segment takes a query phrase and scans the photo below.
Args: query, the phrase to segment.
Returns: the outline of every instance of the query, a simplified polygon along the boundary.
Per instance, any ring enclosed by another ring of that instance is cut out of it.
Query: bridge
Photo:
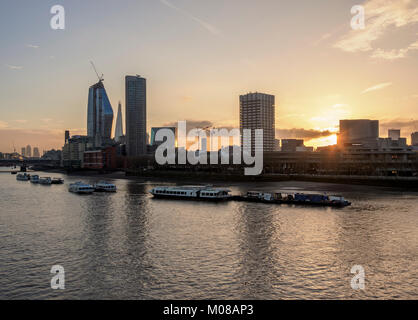
[[[33,166],[46,167],[55,167],[60,165],[60,161],[59,160],[39,159],[26,159],[22,160],[18,159],[0,159],[0,167],[20,167],[23,172],[27,167]]]

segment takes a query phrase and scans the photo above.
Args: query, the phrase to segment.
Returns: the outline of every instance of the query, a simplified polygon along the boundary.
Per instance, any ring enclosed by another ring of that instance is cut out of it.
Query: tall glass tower
[[[126,121],[126,147],[128,156],[138,156],[146,154],[147,143],[146,122],[146,79],[138,76],[125,76],[125,92],[126,104],[125,102],[126,111],[125,115]]]
[[[89,88],[88,105],[87,130],[87,135],[92,138],[95,147],[99,147],[111,138],[112,127],[113,121],[113,110],[102,81],[101,79],[100,81]]]

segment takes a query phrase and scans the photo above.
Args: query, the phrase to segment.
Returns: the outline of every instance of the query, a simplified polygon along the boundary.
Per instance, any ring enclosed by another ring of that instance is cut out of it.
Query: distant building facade
[[[147,102],[146,95],[146,79],[138,76],[125,76],[125,106],[126,110],[125,114],[126,126],[125,124],[126,134],[126,150],[128,156],[140,156],[146,154],[147,150],[146,113],[146,106]]]
[[[243,129],[250,129],[252,133],[251,136],[251,147],[253,153],[255,149],[255,129],[263,129],[263,151],[269,152],[274,151],[275,147],[275,97],[276,96],[262,93],[251,93],[240,96],[240,119],[241,141],[241,146],[243,146]]]
[[[340,131],[338,135],[338,140],[337,144],[341,147],[348,147],[352,145],[362,145],[366,147],[377,147],[377,143],[379,138],[379,121],[377,120],[359,119],[361,120],[340,120]]]
[[[102,81],[101,79],[100,81],[89,88],[88,103],[87,126],[87,136],[91,138],[93,142],[96,147],[100,147],[104,143],[110,140],[111,138],[113,119],[113,110]]]
[[[411,145],[414,146],[418,146],[418,132],[415,132],[411,134]]]
[[[26,155],[26,149],[27,148],[23,147],[21,149],[21,154],[24,158]]]
[[[302,139],[282,139],[281,142],[281,151],[284,152],[296,152],[298,147],[304,147],[304,140]]]
[[[399,140],[397,139],[401,138],[401,130],[399,129],[389,129],[388,132],[388,138],[391,138],[393,140]]]
[[[40,154],[39,149],[38,147],[34,147],[33,153],[33,157],[36,158],[40,158]]]
[[[26,148],[25,156],[29,158],[33,156],[32,155],[31,146],[29,145],[27,145]]]
[[[72,136],[64,146],[62,150],[62,166],[68,168],[83,168],[84,162],[84,152],[93,147],[92,137],[84,136]]]

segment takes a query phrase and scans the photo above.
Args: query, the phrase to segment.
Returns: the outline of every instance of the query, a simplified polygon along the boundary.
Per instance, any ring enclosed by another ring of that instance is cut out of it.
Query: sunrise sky
[[[164,125],[180,120],[205,121],[213,126],[239,127],[239,94],[258,91],[276,95],[276,138],[305,138],[307,145],[326,145],[335,143],[339,119],[371,118],[381,120],[381,136],[387,136],[387,128],[401,128],[404,137],[418,129],[418,0],[285,0],[125,0],[9,1],[0,2],[0,152],[10,152],[28,144],[44,149],[62,148],[65,128],[71,130],[72,134],[85,134],[88,87],[98,81],[89,61],[94,61],[100,73],[104,73],[105,85],[116,116],[118,100],[124,105],[124,75],[138,74],[146,78],[148,87],[147,127]],[[63,5],[66,11],[66,30],[50,29],[50,8],[57,3]],[[350,26],[352,5],[365,5],[366,29],[353,31]]]

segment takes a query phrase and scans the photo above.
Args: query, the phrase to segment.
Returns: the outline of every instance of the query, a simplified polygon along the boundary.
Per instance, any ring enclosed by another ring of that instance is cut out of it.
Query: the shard
[[[118,142],[120,142],[123,135],[123,125],[122,114],[121,103],[119,102],[118,106],[118,110],[116,122],[115,135],[115,140]]]

